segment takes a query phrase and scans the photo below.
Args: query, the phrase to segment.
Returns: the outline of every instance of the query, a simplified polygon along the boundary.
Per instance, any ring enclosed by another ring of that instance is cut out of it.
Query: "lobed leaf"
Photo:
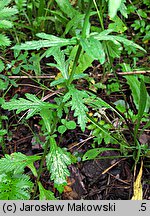
[[[34,115],[35,113],[39,112],[43,109],[47,108],[55,108],[59,107],[55,104],[51,104],[51,103],[44,102],[39,99],[34,95],[28,93],[26,94],[25,94],[27,99],[22,98],[16,99],[12,99],[11,101],[7,102],[5,102],[2,106],[3,109],[13,110],[17,110],[16,113],[18,114],[23,111],[28,110],[29,110],[27,115],[26,117],[27,119]]]
[[[16,5],[19,11],[23,10],[27,5],[27,0],[15,0]]]
[[[29,177],[26,175],[21,174],[17,174],[13,175],[9,173],[2,173],[4,174],[0,174],[0,200],[29,200],[30,198],[30,194],[33,187],[33,183],[31,182]]]
[[[12,1],[10,0],[1,0],[0,3],[0,9],[2,9],[6,6]]]
[[[5,157],[6,158],[1,158],[0,161],[0,174],[4,173],[13,172],[15,173],[13,174],[17,174],[23,172],[25,167],[34,163],[32,162],[36,162],[35,161],[40,159],[40,156],[27,156],[19,152],[17,153],[15,152],[10,155],[6,154]]]
[[[84,91],[81,91],[77,89],[72,85],[69,87],[69,90],[64,97],[63,103],[64,102],[65,102],[71,98],[71,102],[70,100],[69,105],[71,106],[71,110],[74,110],[74,116],[77,117],[78,121],[78,123],[80,126],[82,131],[86,130],[85,129],[86,124],[87,120],[86,116],[86,112],[88,112],[88,108],[85,106],[83,98],[88,98],[88,94]]]
[[[53,48],[49,49],[49,54],[48,56],[48,52],[46,57],[52,55],[53,55],[55,60],[57,63],[58,64],[49,63],[46,65],[55,66],[59,71],[60,69],[61,75],[62,73],[63,78],[67,80],[68,78],[68,65],[66,61],[65,62],[65,57],[63,49],[62,52],[59,47],[51,47]]]
[[[18,11],[16,8],[4,7],[6,8],[0,9],[0,19],[2,19],[10,17],[16,14]]]
[[[0,47],[3,46],[9,46],[11,43],[10,39],[6,36],[4,34],[0,34]]]
[[[0,23],[0,28],[3,29],[7,29],[12,27],[13,26],[12,22],[11,22],[7,20],[1,20]]]
[[[47,167],[49,171],[51,174],[51,180],[54,180],[54,183],[55,187],[60,191],[58,192],[62,192],[65,185],[67,184],[66,177],[70,175],[69,171],[67,168],[67,166],[71,164],[71,160],[69,156],[65,150],[57,146],[56,142],[55,142],[54,138],[51,138],[50,141],[50,151],[46,157],[46,161]]]
[[[109,29],[113,29],[114,32],[122,33],[127,30],[127,28],[123,21],[117,16],[117,15],[113,18],[110,19],[114,22],[112,23],[110,23],[108,27]]]

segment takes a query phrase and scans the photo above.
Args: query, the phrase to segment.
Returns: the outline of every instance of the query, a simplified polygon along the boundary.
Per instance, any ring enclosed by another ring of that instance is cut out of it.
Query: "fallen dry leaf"
[[[142,200],[143,194],[141,181],[143,168],[143,161],[141,161],[141,165],[139,173],[134,183],[134,196],[133,194],[132,200]]]

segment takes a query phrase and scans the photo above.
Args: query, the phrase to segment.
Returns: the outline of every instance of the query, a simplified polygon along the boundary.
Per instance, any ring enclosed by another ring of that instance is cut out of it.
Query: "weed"
[[[88,74],[84,72],[91,66],[93,61],[97,61],[104,69],[102,74],[105,78],[109,70],[114,76],[114,84],[108,84],[106,88],[109,96],[112,92],[122,91],[122,86],[113,67],[114,60],[120,58],[124,47],[129,47],[135,50],[145,53],[145,49],[133,41],[126,38],[122,34],[128,29],[117,13],[121,13],[127,19],[127,12],[126,1],[113,1],[109,0],[109,2],[99,1],[104,4],[97,4],[96,1],[89,0],[88,4],[85,2],[79,10],[71,5],[68,0],[58,1],[56,0],[54,6],[57,10],[50,9],[53,1],[41,1],[43,0],[29,3],[28,5],[26,1],[15,1],[18,9],[21,15],[25,15],[30,25],[32,18],[32,12],[35,11],[37,16],[36,21],[31,28],[39,40],[24,41],[26,43],[16,44],[10,49],[14,50],[16,60],[11,62],[12,74],[19,74],[23,68],[26,72],[33,70],[36,76],[41,75],[41,71],[40,60],[53,56],[54,61],[46,63],[49,67],[57,69],[59,72],[54,81],[50,82],[50,87],[61,89],[61,94],[54,95],[54,99],[50,102],[46,102],[44,98],[30,93],[26,93],[24,98],[13,98],[9,102],[2,100],[2,108],[10,111],[15,110],[17,115],[25,111],[26,119],[32,118],[40,115],[43,134],[45,137],[45,141],[42,146],[43,152],[41,156],[27,156],[19,152],[9,155],[5,154],[5,147],[3,144],[3,137],[6,133],[6,129],[0,128],[2,146],[5,157],[0,159],[0,179],[1,185],[0,190],[2,199],[35,199],[39,189],[39,199],[55,199],[53,192],[45,189],[40,180],[43,171],[44,161],[46,164],[46,168],[50,174],[50,179],[54,182],[54,186],[61,194],[67,184],[67,178],[70,174],[67,166],[77,161],[65,148],[61,148],[57,142],[58,138],[67,131],[80,128],[83,133],[87,126],[94,138],[93,148],[86,152],[83,156],[83,161],[97,158],[103,151],[116,151],[120,152],[120,157],[133,157],[136,164],[140,158],[148,153],[147,145],[141,146],[139,142],[139,130],[141,121],[148,111],[149,107],[149,98],[144,81],[144,77],[130,76],[124,76],[131,90],[134,104],[137,110],[137,114],[133,120],[134,129],[129,125],[134,116],[128,115],[133,111],[129,109],[124,93],[123,94],[123,100],[115,103],[106,101],[90,90],[79,89],[76,83],[82,79],[89,81]],[[58,31],[58,23],[62,23],[59,33],[63,32],[63,27],[66,26],[62,36],[45,33],[46,26],[49,12],[54,16],[50,18],[56,25]],[[92,28],[90,18],[95,15],[98,16],[101,28],[97,31]],[[35,178],[35,184],[32,182],[27,174],[23,174],[25,167],[29,168]],[[108,8],[109,21],[108,28],[105,30],[104,20]],[[127,129],[131,138],[130,143],[125,137],[123,131]],[[109,110],[117,120],[117,124],[111,120],[112,118],[106,114]],[[7,90],[10,81],[3,83],[3,90]],[[34,161],[39,161],[39,168],[37,171],[34,165]],[[127,64],[123,64],[125,72],[130,70]],[[69,119],[69,114],[70,110],[73,114],[74,120]],[[0,61],[0,70],[4,70],[4,65]],[[15,190],[19,184],[20,181],[20,191]],[[142,11],[138,11],[142,16],[146,16]],[[22,62],[16,67],[14,67],[20,60]],[[91,110],[95,112],[91,117],[90,113]],[[86,10],[82,10],[85,5],[88,6]],[[99,148],[94,148],[98,142]],[[109,147],[110,144],[116,147]],[[27,57],[30,52],[30,58]],[[145,127],[149,126],[146,123]],[[55,17],[57,18],[54,22]]]

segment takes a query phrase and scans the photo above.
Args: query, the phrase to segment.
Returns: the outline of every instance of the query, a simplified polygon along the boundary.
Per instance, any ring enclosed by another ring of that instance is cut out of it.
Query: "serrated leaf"
[[[25,9],[25,8],[27,5],[27,0],[15,0],[16,5],[19,11],[20,11],[24,9]],[[42,9],[43,9],[43,8],[42,7]]]
[[[38,156],[27,156],[19,152],[17,153],[15,152],[10,155],[6,154],[5,157],[6,158],[1,158],[0,161],[0,173],[14,172],[14,174],[17,174],[23,172],[25,167],[31,164],[37,160],[38,160],[42,157]]]
[[[13,99],[9,102],[5,102],[2,106],[3,109],[13,110],[17,110],[16,113],[18,114],[22,111],[29,110],[29,111],[26,117],[27,119],[34,115],[35,113],[39,112],[43,109],[47,108],[55,108],[59,107],[55,104],[51,104],[51,103],[44,102],[39,99],[34,95],[27,93],[25,94],[27,99],[21,98],[17,99]]]
[[[31,182],[29,177],[26,175],[21,174],[17,174],[13,175],[9,173],[2,173],[4,174],[0,174],[0,200],[29,200],[30,198],[30,194],[33,187],[33,183]]]
[[[0,19],[2,19],[10,17],[16,14],[16,13],[19,11],[15,8],[6,7],[0,10]]]
[[[40,193],[39,198],[41,200],[57,200],[54,195],[54,193],[49,190],[47,190],[42,186],[41,182],[38,182],[39,190]]]
[[[64,97],[63,103],[64,102],[66,102],[70,97],[71,99],[71,100],[69,104],[71,105],[71,110],[74,110],[74,116],[77,117],[78,121],[78,123],[80,126],[82,131],[86,130],[85,129],[86,124],[87,120],[86,116],[86,112],[88,112],[88,108],[85,106],[84,102],[84,98],[87,98],[88,96],[88,95],[85,91],[81,91],[77,89],[72,85],[69,87],[69,91]]]
[[[99,60],[102,65],[105,61],[105,54],[102,44],[97,40],[93,37],[90,37],[85,39],[81,38],[80,37],[80,42],[83,49],[86,53],[94,59],[97,60]]]
[[[113,19],[112,17],[111,20],[115,23],[110,23],[108,27],[109,29],[113,29],[115,33],[116,32],[122,33],[127,30],[127,27],[126,26],[120,18],[116,15]]]
[[[118,8],[119,9],[121,4],[121,0],[109,0],[109,4],[108,7],[109,11],[109,15],[112,19],[117,13]]]
[[[8,5],[11,1],[12,0],[1,0],[0,3],[0,7],[1,9]]]
[[[63,78],[67,80],[69,76],[68,73],[68,65],[66,61],[65,62],[65,57],[63,49],[62,52],[59,47],[54,47],[50,49],[52,49],[51,51],[49,48],[49,56],[52,55],[53,55],[55,60],[57,63],[57,64],[48,63],[47,65],[51,66],[55,66],[59,71],[60,69],[61,75],[62,73]]]
[[[58,192],[62,192],[65,185],[67,184],[66,177],[70,175],[69,171],[67,168],[67,166],[71,164],[71,160],[67,152],[63,149],[57,146],[57,145],[54,138],[51,137],[50,142],[50,151],[46,157],[46,161],[47,167],[51,174],[51,180],[54,180],[54,186],[60,191]]]
[[[47,47],[51,47],[56,46],[61,47],[69,45],[75,45],[77,42],[75,38],[67,39],[62,38],[54,36],[55,35],[49,35],[45,33],[38,33],[37,36],[41,38],[46,38],[46,40],[40,40],[34,41],[36,40],[30,41],[28,41],[23,44],[23,43],[20,45],[14,45],[16,46],[12,47],[12,49],[23,50],[39,50],[41,48]]]
[[[0,34],[0,46],[9,46],[11,43],[10,39],[6,36],[4,34]]]
[[[1,20],[0,23],[0,28],[3,29],[7,29],[12,27],[13,26],[12,22],[11,22],[7,20]]]
[[[63,100],[63,102],[67,102],[71,97],[71,96],[70,92],[68,92],[64,95]]]

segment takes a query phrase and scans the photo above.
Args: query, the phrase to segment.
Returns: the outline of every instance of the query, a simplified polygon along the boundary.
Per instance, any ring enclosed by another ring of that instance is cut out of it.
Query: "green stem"
[[[7,149],[5,144],[4,141],[4,137],[2,136],[1,141],[1,145],[3,154],[4,156],[7,152]]]
[[[48,151],[49,145],[49,140],[48,140],[45,145],[44,150],[40,164],[39,171],[38,169],[37,175],[38,175],[36,180],[36,184],[34,190],[34,192],[32,198],[34,201],[34,198],[36,195],[38,187],[38,183],[40,179],[41,175],[43,171],[43,166],[45,159],[46,156]]]
[[[78,45],[78,47],[76,55],[74,60],[72,69],[71,73],[67,82],[67,86],[69,86],[73,80],[74,75],[76,70],[77,65],[81,52],[82,49],[81,45]]]
[[[93,0],[95,7],[96,8],[99,19],[102,30],[104,30],[103,18],[102,14],[103,16],[102,11],[102,2],[100,2],[100,11],[98,8],[97,4],[95,0]]]
[[[75,58],[73,64],[72,70],[70,74],[70,76],[67,82],[67,86],[69,86],[73,80],[74,75],[76,70],[77,65],[82,49],[81,45],[79,43]],[[89,22],[90,12],[92,4],[92,0],[90,0],[89,3],[87,11],[85,17],[83,26],[82,30],[81,37],[84,38],[86,37],[86,33],[88,26]]]

